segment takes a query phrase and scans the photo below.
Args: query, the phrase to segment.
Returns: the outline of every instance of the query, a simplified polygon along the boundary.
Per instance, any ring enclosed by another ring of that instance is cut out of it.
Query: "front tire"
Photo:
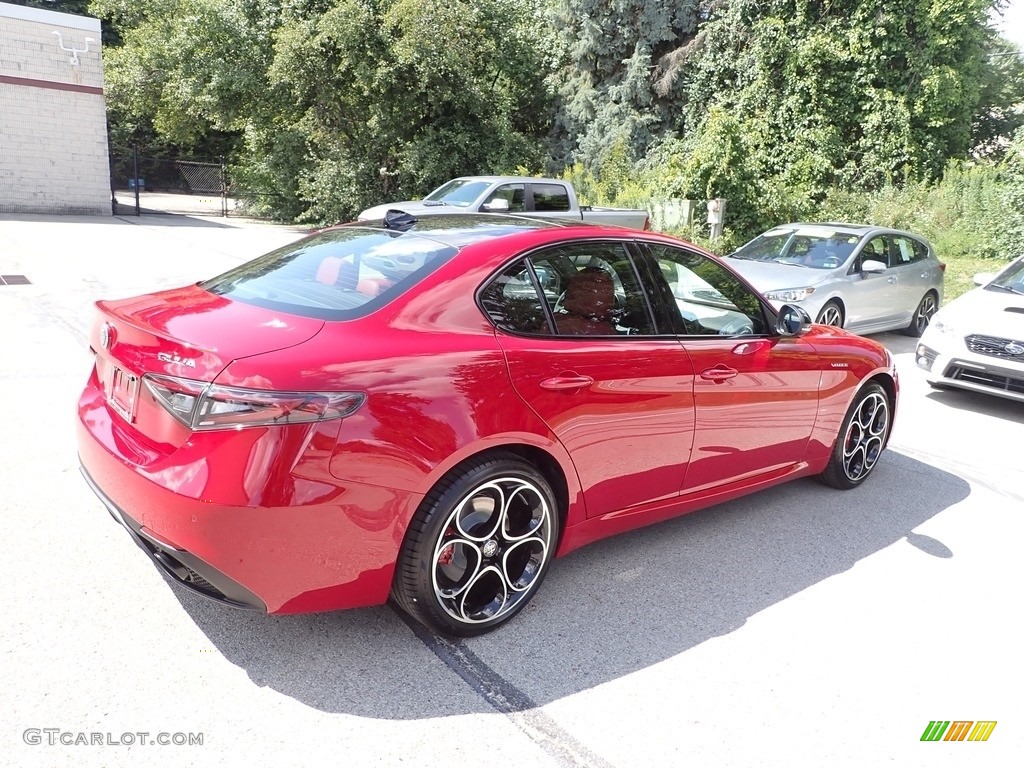
[[[906,328],[902,330],[902,333],[913,338],[918,338],[922,336],[932,317],[938,309],[938,303],[936,295],[929,291],[922,299],[914,313],[910,323]]]
[[[411,523],[398,560],[392,591],[392,600],[412,618],[441,633],[465,637],[489,632],[512,618],[529,603],[545,577],[557,543],[559,521],[555,498],[548,482],[536,468],[516,455],[501,453],[474,459],[452,470],[425,497]]]
[[[841,490],[851,489],[860,485],[873,470],[886,444],[891,427],[892,409],[889,397],[883,387],[873,382],[865,386],[854,400],[844,420],[834,446],[828,465],[819,478],[825,484]]]
[[[842,309],[836,301],[830,300],[821,309],[815,322],[819,324],[827,325],[837,327],[843,327],[844,318]]]

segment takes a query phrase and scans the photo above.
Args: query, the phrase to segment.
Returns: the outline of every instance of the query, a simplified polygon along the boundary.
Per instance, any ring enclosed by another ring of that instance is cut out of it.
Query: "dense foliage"
[[[579,158],[594,170],[625,151],[630,161],[639,160],[672,127],[677,106],[670,93],[655,88],[652,74],[660,62],[678,49],[682,41],[693,39],[703,13],[699,0],[558,0],[548,10],[554,28],[559,29],[556,65],[550,80],[559,97],[553,129],[553,160],[560,165]]]
[[[540,165],[549,112],[542,59],[531,34],[534,25],[529,4],[486,0],[450,0],[442,5],[425,0],[152,0],[146,4],[117,0],[94,0],[90,9],[111,22],[125,40],[123,46],[108,51],[106,66],[114,136],[137,139],[150,133],[179,147],[201,147],[226,136],[232,140],[228,153],[237,190],[258,210],[282,217],[326,221],[348,218],[371,201],[417,193],[441,180],[487,167],[498,171]]]
[[[749,232],[766,219],[773,221],[821,202],[830,189],[875,190],[893,182],[937,180],[949,158],[965,158],[972,147],[971,129],[980,104],[989,39],[986,23],[990,0],[890,0],[882,4],[874,0],[734,0],[714,14],[700,29],[699,53],[667,68],[662,78],[681,92],[675,138],[662,147],[662,159],[675,170],[667,180],[670,193],[699,198],[728,197],[733,229]]]
[[[992,254],[1024,250],[1019,216],[1005,201],[1021,199],[1020,144],[1010,141],[1024,120],[1024,56],[989,27],[989,14],[1005,0],[452,0],[149,0],[92,0],[89,8],[119,42],[105,51],[112,143],[156,145],[161,152],[228,157],[236,190],[259,212],[287,219],[333,222],[379,201],[419,195],[457,173],[548,172],[573,178],[586,201],[646,206],[661,198],[728,199],[726,244],[737,242],[784,219],[836,217],[877,219],[898,210],[903,219],[926,231],[928,222],[909,218],[936,198],[971,221],[945,228],[953,248],[994,230],[1003,233],[981,249]],[[989,226],[1004,212],[1011,216],[1010,226]]]
[[[658,198],[727,199],[726,237],[713,246],[726,251],[776,223],[795,220],[851,220],[906,227],[931,237],[944,256],[1007,257],[1024,252],[1024,176],[1019,172],[1024,139],[1009,143],[1024,120],[1024,57],[986,24],[993,4],[985,0],[735,0],[702,5],[695,33],[681,38],[679,47],[659,60],[652,79],[654,92],[670,104],[671,124],[660,122],[661,134],[639,163],[609,161],[580,141],[573,165],[566,173],[592,203],[656,206]],[[706,231],[701,204],[698,225],[683,232],[698,240]],[[631,3],[605,3],[628,11]]]

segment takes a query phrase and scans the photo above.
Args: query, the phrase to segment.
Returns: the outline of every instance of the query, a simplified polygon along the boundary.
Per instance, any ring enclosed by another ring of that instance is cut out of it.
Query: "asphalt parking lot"
[[[1024,754],[1020,612],[1024,534],[1024,406],[975,394],[931,391],[913,364],[913,340],[889,333],[878,337],[897,355],[903,390],[890,449],[865,487],[841,493],[805,480],[590,546],[556,563],[538,597],[507,628],[480,638],[452,643],[411,627],[390,607],[311,616],[263,617],[223,608],[169,586],[109,516],[79,476],[73,433],[75,401],[91,365],[86,340],[93,300],[131,295],[205,278],[298,237],[299,230],[241,221],[164,216],[111,218],[9,216],[0,220],[0,275],[24,275],[29,284],[0,285],[0,402],[6,403],[0,438],[0,666],[0,764],[15,766],[225,765],[536,766],[1011,766]],[[921,742],[921,735],[931,720],[997,721],[987,742]]]

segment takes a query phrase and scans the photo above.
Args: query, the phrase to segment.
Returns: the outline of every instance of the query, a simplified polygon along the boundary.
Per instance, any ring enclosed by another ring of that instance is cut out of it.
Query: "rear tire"
[[[498,453],[472,459],[449,472],[425,497],[411,523],[399,557],[391,593],[393,601],[412,618],[440,633],[464,637],[482,634],[498,627],[518,614],[535,595],[545,577],[558,539],[559,519],[553,491],[544,476],[530,464],[514,454]]]
[[[839,432],[827,467],[818,477],[823,483],[837,489],[846,490],[859,486],[873,470],[886,444],[891,426],[892,409],[888,394],[879,384],[871,382],[862,389],[852,403]]]
[[[929,291],[922,299],[914,313],[910,323],[906,328],[901,331],[905,335],[915,338],[922,336],[932,317],[938,309],[938,301],[936,296],[933,292]]]

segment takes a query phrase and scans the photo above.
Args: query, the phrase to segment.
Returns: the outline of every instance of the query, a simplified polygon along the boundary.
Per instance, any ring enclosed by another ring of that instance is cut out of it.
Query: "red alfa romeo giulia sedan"
[[[836,328],[812,325],[802,309],[786,306],[777,311],[716,257],[666,235],[495,215],[413,218],[396,212],[383,221],[336,226],[194,286],[101,303],[91,339],[96,364],[78,405],[78,444],[84,476],[117,521],[170,579],[226,604],[277,614],[329,610],[394,602],[417,620],[441,632],[469,636],[495,628],[525,608],[555,558],[595,540],[807,475],[839,489],[856,487],[872,472],[888,440],[899,388],[892,358],[881,345]]]

